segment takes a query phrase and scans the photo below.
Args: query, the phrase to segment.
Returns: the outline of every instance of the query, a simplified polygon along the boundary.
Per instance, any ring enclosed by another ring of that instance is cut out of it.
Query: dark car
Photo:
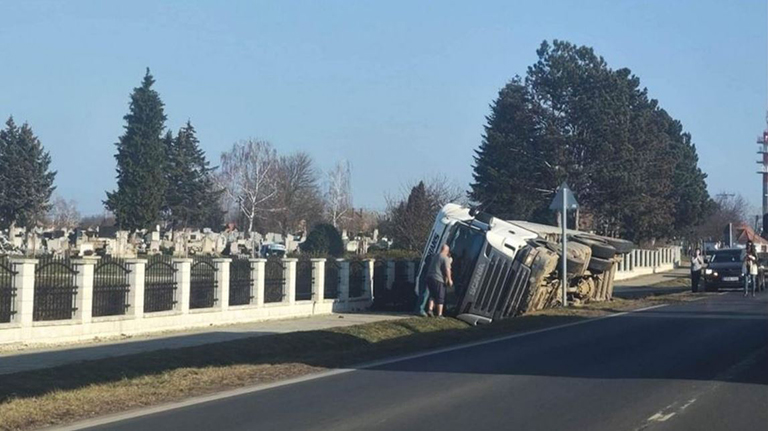
[[[745,275],[743,269],[743,264],[746,252],[744,249],[724,249],[720,250],[715,250],[708,260],[708,264],[703,273],[705,290],[714,291],[724,288],[743,288]]]

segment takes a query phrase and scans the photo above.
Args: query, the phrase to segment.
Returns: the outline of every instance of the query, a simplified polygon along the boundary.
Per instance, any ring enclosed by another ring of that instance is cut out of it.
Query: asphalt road
[[[114,430],[431,430],[667,430],[768,430],[768,294],[748,299],[734,292],[693,302],[633,313],[529,335],[308,381],[121,421],[93,429]]]

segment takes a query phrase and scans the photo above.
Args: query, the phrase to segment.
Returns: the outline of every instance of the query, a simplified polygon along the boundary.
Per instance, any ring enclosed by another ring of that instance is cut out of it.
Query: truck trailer
[[[634,248],[633,242],[568,229],[566,233],[568,241],[567,252],[564,257],[560,245],[562,228],[523,221],[503,220],[467,207],[451,203],[444,206],[437,215],[417,270],[416,286],[422,286],[424,264],[426,257],[439,251],[443,244],[448,244],[451,251],[454,284],[449,296],[451,304],[446,304],[460,319],[473,324],[488,323],[493,320],[512,317],[531,311],[561,305],[562,289],[565,288],[570,301],[579,302],[602,301],[611,299],[617,262]],[[560,273],[561,259],[566,259],[567,286],[562,286]]]

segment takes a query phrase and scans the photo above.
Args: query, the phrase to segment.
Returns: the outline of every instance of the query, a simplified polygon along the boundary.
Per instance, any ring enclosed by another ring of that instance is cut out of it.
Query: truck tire
[[[614,262],[611,260],[604,259],[597,257],[593,257],[590,259],[588,268],[591,272],[596,273],[603,273],[610,270]]]
[[[617,251],[613,246],[599,238],[594,238],[581,235],[575,235],[571,238],[576,242],[589,246],[592,250],[592,256],[599,258],[608,260],[613,258],[616,255]]]
[[[630,241],[616,238],[605,237],[601,237],[601,239],[610,245],[615,249],[617,254],[625,254],[631,252],[635,247],[634,243]]]
[[[566,270],[569,276],[581,275],[585,269],[588,258],[586,259],[580,258],[570,252],[566,262]],[[541,247],[557,254],[562,260],[562,248],[558,245],[550,241],[538,238],[530,241],[529,243],[534,247]],[[559,261],[557,267],[558,269],[562,268],[562,261]]]

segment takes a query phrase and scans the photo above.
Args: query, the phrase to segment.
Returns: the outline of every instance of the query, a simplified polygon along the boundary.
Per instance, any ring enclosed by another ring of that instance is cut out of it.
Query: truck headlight
[[[705,274],[710,275],[714,272],[713,271],[712,269],[705,269]]]

